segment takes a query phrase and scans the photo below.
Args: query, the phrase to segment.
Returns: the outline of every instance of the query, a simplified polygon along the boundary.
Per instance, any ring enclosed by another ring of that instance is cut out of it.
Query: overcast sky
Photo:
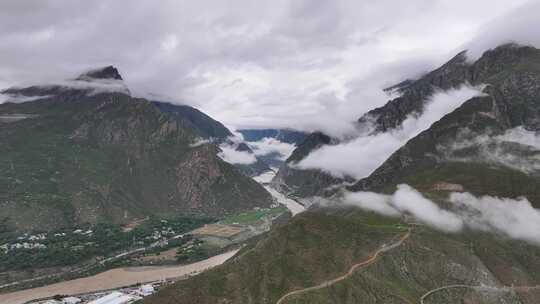
[[[342,132],[350,126],[348,122],[359,117],[362,113],[387,101],[388,97],[381,92],[381,88],[406,78],[414,77],[441,64],[467,45],[474,49],[475,55],[506,40],[515,39],[534,44],[536,40],[529,41],[530,35],[537,36],[540,5],[522,0],[463,0],[441,1],[427,0],[389,1],[303,1],[299,0],[249,1],[189,1],[127,0],[123,1],[53,0],[1,0],[0,5],[0,87],[53,81],[72,77],[89,68],[112,64],[117,66],[132,92],[138,95],[158,94],[174,102],[194,105],[231,127],[290,127],[308,130],[321,129],[334,134]]]

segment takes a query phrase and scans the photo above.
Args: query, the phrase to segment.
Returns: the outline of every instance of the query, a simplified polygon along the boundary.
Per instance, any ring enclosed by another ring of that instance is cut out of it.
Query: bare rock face
[[[91,70],[85,73],[80,75],[76,80],[83,80],[102,79],[106,79],[123,80],[118,70],[113,66],[107,66],[102,68]]]
[[[182,199],[188,203],[189,208],[195,209],[203,207],[205,190],[210,188],[215,183],[220,182],[220,178],[224,178],[224,174],[219,165],[218,160],[215,156],[215,152],[212,146],[203,146],[191,152],[189,156],[183,161],[177,165],[176,170],[177,179],[176,188]]]

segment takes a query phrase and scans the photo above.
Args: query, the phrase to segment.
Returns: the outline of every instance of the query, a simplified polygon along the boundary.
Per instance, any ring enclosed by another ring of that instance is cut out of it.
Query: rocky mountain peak
[[[96,69],[91,70],[84,73],[75,79],[77,80],[82,80],[86,81],[98,79],[106,79],[123,80],[117,68],[111,65],[112,66],[108,66]]]

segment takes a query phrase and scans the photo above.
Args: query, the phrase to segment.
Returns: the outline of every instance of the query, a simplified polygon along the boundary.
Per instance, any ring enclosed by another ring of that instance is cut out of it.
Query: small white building
[[[138,294],[143,297],[145,297],[153,294],[155,291],[154,287],[150,284],[146,284],[141,286],[140,287],[137,291],[137,295]]]
[[[114,292],[90,302],[87,304],[128,304],[141,299],[141,297],[136,296],[132,295],[128,295],[117,291],[114,291]]]
[[[63,298],[62,301],[63,304],[77,304],[81,302],[81,299],[80,299],[76,297],[65,297],[67,298]]]

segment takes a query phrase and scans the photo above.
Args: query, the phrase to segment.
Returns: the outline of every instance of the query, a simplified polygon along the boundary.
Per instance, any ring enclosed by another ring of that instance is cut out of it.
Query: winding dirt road
[[[423,295],[420,299],[420,304],[425,304],[425,299],[431,295],[437,292],[448,289],[462,288],[471,289],[479,291],[505,292],[513,291],[526,292],[536,289],[540,289],[540,285],[532,286],[502,286],[500,287],[494,286],[472,285],[458,284],[450,285],[440,287],[429,291]]]
[[[350,268],[348,272],[339,277],[321,283],[315,286],[310,287],[289,292],[281,297],[275,304],[281,304],[288,298],[292,296],[328,287],[334,284],[344,280],[353,275],[355,271],[359,269],[367,266],[375,262],[380,255],[384,253],[402,245],[405,240],[408,239],[411,233],[411,229],[405,234],[397,241],[389,245],[384,245],[373,254],[366,260],[359,263],[355,264]]]

